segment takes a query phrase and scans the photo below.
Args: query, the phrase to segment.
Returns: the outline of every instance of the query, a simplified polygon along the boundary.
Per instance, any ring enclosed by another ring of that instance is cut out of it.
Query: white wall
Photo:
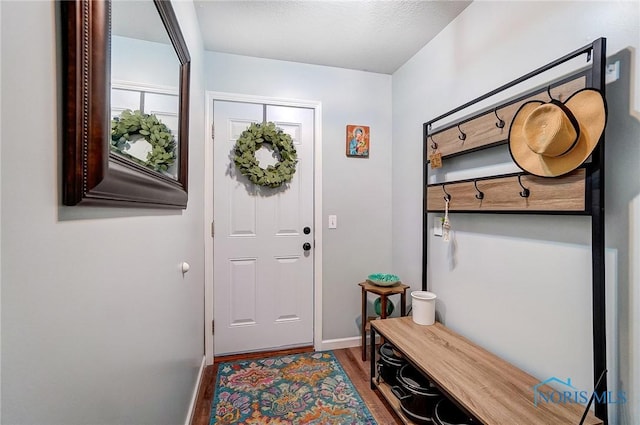
[[[2,220],[2,198],[1,194],[2,180],[2,165],[1,157],[2,147],[2,134],[0,131],[0,223]],[[0,423],[2,416],[2,372],[1,374],[2,366],[2,340],[0,336]],[[0,272],[0,330],[2,327],[2,300],[1,296],[2,280],[2,273]],[[0,46],[2,46],[2,32],[1,28],[2,18],[2,4],[0,1]],[[0,100],[0,128],[2,128],[2,103]],[[0,270],[1,272],[2,267],[1,242],[0,245]],[[0,84],[0,99],[2,99],[2,84]],[[2,226],[0,225],[0,242],[2,239]],[[2,70],[0,65],[0,81],[2,81]]]
[[[203,356],[203,186],[204,92],[202,66],[203,51],[192,2],[173,3],[192,55],[189,192],[188,210],[168,211],[140,209],[61,207],[61,98],[56,39],[56,3],[49,1],[2,3],[2,199],[1,235],[2,249],[2,424],[184,424]],[[191,263],[191,271],[183,277],[178,266],[183,260]]]
[[[207,89],[213,91],[289,99],[320,101],[322,105],[322,142],[323,229],[313,229],[323,232],[323,266],[323,340],[357,336],[360,332],[357,324],[360,314],[360,289],[356,284],[374,272],[387,272],[391,266],[391,183],[389,178],[391,163],[391,76],[336,68],[208,52],[206,52]],[[370,157],[366,159],[345,157],[346,124],[369,125],[371,133]],[[330,213],[338,215],[338,229],[327,230],[327,217]]]
[[[639,336],[637,295],[640,285],[637,260],[640,183],[636,169],[640,161],[638,124],[640,97],[637,88],[640,74],[636,52],[639,46],[639,3],[633,2],[491,2],[473,2],[458,18],[393,75],[393,269],[415,282],[414,289],[419,288],[421,272],[422,174],[422,124],[429,120],[603,36],[607,38],[607,53],[623,60],[621,80],[607,86],[609,110],[606,159],[607,169],[606,192],[609,389],[628,391],[629,403],[610,406],[612,424],[639,423],[640,383],[637,347]],[[550,376],[571,377],[577,388],[592,388],[590,217],[451,214],[456,244],[445,244],[441,238],[429,236],[429,288],[438,294],[437,313],[448,326],[544,380]],[[486,172],[479,164],[499,168],[510,159],[504,146],[478,155],[482,162],[463,157],[444,162],[449,171],[470,166],[478,167],[474,172]],[[560,74],[551,72],[535,84]],[[531,88],[531,83],[519,86],[516,92]],[[575,69],[585,62],[570,64]]]
[[[179,87],[179,62],[176,57],[174,49],[172,45],[119,36],[112,36],[111,40],[112,54],[111,71],[113,80],[140,83],[145,83],[158,86]],[[147,69],[154,69],[153,73],[149,74]]]

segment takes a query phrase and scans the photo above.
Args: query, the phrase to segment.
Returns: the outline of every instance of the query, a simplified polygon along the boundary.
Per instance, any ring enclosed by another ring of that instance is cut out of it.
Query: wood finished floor
[[[390,407],[375,391],[371,390],[369,382],[370,366],[369,360],[362,362],[360,347],[353,347],[333,351],[333,352],[378,424],[379,425],[402,425],[401,421],[395,416]],[[310,348],[267,353],[258,353],[250,355],[216,357],[214,365],[207,367],[203,373],[202,381],[191,425],[209,425],[211,405],[214,397],[215,381],[218,365],[221,362],[250,358],[261,358],[267,355],[280,355],[314,351]]]

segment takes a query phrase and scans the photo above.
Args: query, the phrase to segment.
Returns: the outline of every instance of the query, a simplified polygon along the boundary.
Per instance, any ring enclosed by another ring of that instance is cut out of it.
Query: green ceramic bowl
[[[371,283],[378,286],[392,286],[400,282],[399,276],[393,274],[377,273],[376,274],[372,274],[367,277],[367,280]]]

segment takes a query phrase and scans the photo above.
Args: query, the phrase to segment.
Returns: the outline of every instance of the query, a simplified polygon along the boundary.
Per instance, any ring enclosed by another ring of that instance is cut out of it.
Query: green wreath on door
[[[293,144],[291,136],[285,133],[272,122],[253,123],[239,136],[234,147],[234,155],[233,159],[238,171],[256,185],[272,188],[277,188],[286,183],[290,182],[296,170],[297,158],[297,152]],[[269,165],[265,168],[261,167],[255,153],[265,144],[269,145],[277,155],[278,161],[275,165]]]

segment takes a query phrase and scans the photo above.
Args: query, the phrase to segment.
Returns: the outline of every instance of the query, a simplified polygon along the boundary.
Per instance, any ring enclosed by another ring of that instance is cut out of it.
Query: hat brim
[[[597,145],[606,124],[606,103],[600,92],[593,89],[582,89],[571,96],[564,104],[574,115],[580,126],[580,135],[574,147],[568,153],[555,157],[547,157],[532,151],[527,145],[523,128],[526,119],[533,110],[546,102],[538,101],[525,102],[518,110],[513,118],[508,137],[509,150],[513,160],[520,168],[534,175],[545,177],[557,177],[570,172],[579,167],[591,154]]]

